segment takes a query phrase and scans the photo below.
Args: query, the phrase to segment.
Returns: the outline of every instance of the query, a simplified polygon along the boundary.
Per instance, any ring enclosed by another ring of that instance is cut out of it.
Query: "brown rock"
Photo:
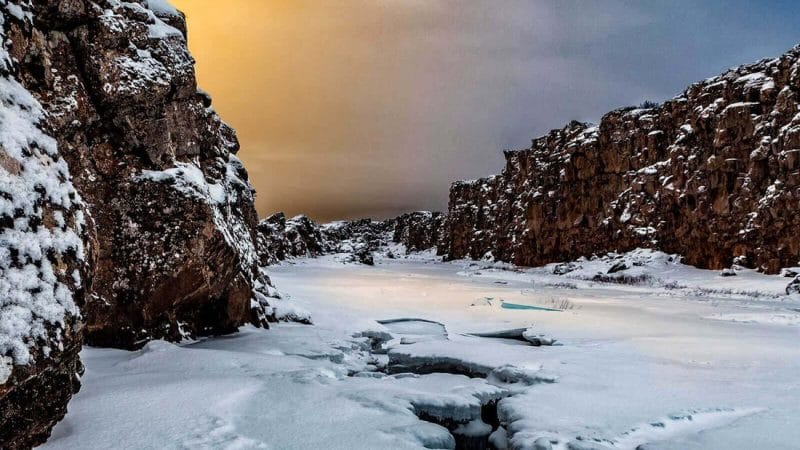
[[[495,258],[523,265],[537,265],[607,252],[649,247],[684,255],[686,263],[714,269],[729,267],[736,256],[745,256],[752,266],[773,273],[800,260],[798,232],[800,225],[798,180],[800,137],[797,76],[800,71],[800,45],[780,57],[733,69],[722,75],[690,86],[683,94],[651,109],[620,109],[604,116],[597,127],[575,122],[534,140],[530,149],[505,152],[506,164],[503,174],[471,182],[456,182],[451,189],[443,252],[449,258],[480,258],[490,251]]]
[[[0,133],[3,137],[0,159],[3,175],[0,190],[0,306],[0,446],[11,449],[32,447],[46,441],[54,424],[64,416],[69,399],[80,387],[79,376],[83,371],[79,356],[82,340],[82,324],[79,318],[79,307],[84,305],[87,290],[91,288],[93,249],[91,245],[91,225],[86,207],[70,180],[69,169],[48,126],[43,120],[45,112],[41,104],[18,81],[26,75],[9,55],[24,55],[20,48],[36,38],[26,5],[5,4],[0,7],[4,19],[0,31],[4,46],[0,50],[0,107],[2,114]]]
[[[266,311],[249,311],[254,287],[269,283],[258,269],[255,241],[256,213],[246,171],[234,155],[239,147],[234,133],[209,106],[208,96],[197,90],[192,59],[186,47],[184,16],[178,12],[150,11],[145,0],[122,2],[73,0],[68,2],[39,1],[34,4],[35,28],[12,43],[12,51],[21,57],[21,80],[50,113],[50,124],[62,155],[68,161],[73,180],[95,222],[98,257],[91,296],[83,309],[87,341],[95,345],[135,348],[154,338],[177,340],[186,337],[230,332],[253,317],[263,317]]]
[[[441,213],[437,212],[420,211],[401,215],[394,220],[393,242],[404,244],[407,253],[427,250],[432,249],[436,249],[442,236],[444,217]]]

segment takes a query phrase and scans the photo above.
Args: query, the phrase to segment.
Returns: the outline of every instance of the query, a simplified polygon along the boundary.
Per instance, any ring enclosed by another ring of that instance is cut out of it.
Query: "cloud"
[[[796,39],[791,19],[800,11],[800,6],[789,3],[750,5],[745,1],[675,2],[639,1],[471,1],[437,0],[266,1],[230,0],[223,9],[210,0],[175,0],[189,15],[190,43],[197,59],[200,83],[213,94],[218,111],[239,131],[243,146],[241,153],[259,193],[258,206],[262,215],[281,209],[290,214],[303,212],[321,220],[392,215],[410,209],[445,209],[449,185],[453,180],[492,174],[503,168],[502,149],[527,146],[531,138],[574,119],[598,120],[605,111],[648,98],[658,100],[673,96],[689,82],[715,74],[726,67],[783,52]]]

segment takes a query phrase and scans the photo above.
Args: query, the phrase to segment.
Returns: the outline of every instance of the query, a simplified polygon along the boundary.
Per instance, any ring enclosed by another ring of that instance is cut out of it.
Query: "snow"
[[[0,219],[11,221],[13,226],[4,225],[0,230],[0,358],[0,385],[11,375],[11,365],[26,365],[34,362],[32,348],[44,341],[59,345],[66,316],[77,316],[79,312],[73,300],[72,291],[80,286],[79,281],[65,272],[66,266],[61,260],[71,253],[80,261],[84,256],[83,243],[79,236],[84,225],[81,211],[82,203],[70,180],[67,164],[59,155],[56,141],[41,130],[38,125],[45,115],[41,105],[22,85],[8,76],[0,77],[0,212]],[[10,69],[10,58],[4,49],[0,51],[4,71]],[[3,9],[16,17],[23,12],[4,4]],[[42,226],[48,213],[57,226]],[[4,39],[5,32],[0,27],[0,38]],[[70,225],[65,222],[65,214],[69,215]],[[6,18],[0,14],[0,26]]]
[[[43,448],[110,448],[122,442],[134,448],[272,448],[276,449],[453,448],[458,436],[490,440],[499,448],[537,448],[792,449],[800,437],[792,418],[800,416],[798,326],[769,320],[749,322],[727,320],[737,314],[797,315],[800,303],[782,293],[791,278],[766,275],[740,268],[734,278],[682,265],[678,256],[646,250],[574,261],[575,270],[562,275],[553,274],[554,265],[527,269],[496,263],[377,258],[375,267],[340,264],[331,256],[272,267],[270,275],[288,302],[311,312],[315,325],[280,324],[267,331],[246,326],[239,334],[174,345],[154,341],[139,352],[86,348],[82,354],[87,370],[66,417]],[[515,339],[474,336],[520,329],[559,338],[560,346],[535,346]],[[501,428],[494,430],[481,415],[482,405],[496,401]],[[504,309],[502,302],[547,307],[557,311]],[[595,275],[624,276],[641,282],[595,281]],[[412,367],[414,374],[400,367],[410,360],[433,365]],[[609,268],[622,261],[630,268],[607,274]],[[564,279],[576,287],[565,290]],[[425,338],[403,342],[409,336]]]
[[[170,4],[168,0],[147,0],[147,8],[154,12],[158,16],[168,16],[178,17],[180,14],[176,8]]]

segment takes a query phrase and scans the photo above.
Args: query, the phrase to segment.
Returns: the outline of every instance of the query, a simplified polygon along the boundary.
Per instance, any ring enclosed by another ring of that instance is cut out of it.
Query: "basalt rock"
[[[800,276],[796,278],[791,282],[789,284],[786,288],[786,291],[787,295],[794,296],[800,298]]]
[[[260,271],[255,246],[257,219],[247,173],[235,154],[239,147],[235,134],[212,110],[209,97],[197,89],[191,55],[187,52],[185,17],[162,0],[0,1],[3,48],[0,53],[0,252],[0,440],[3,448],[28,448],[45,440],[53,424],[64,415],[68,399],[78,388],[82,367],[78,357],[83,337],[93,345],[135,348],[154,338],[177,340],[187,337],[230,332],[246,322],[267,325],[269,281]]]
[[[581,256],[648,247],[683,255],[686,263],[719,270],[735,262],[776,274],[781,267],[796,266],[800,257],[800,213],[800,109],[800,45],[777,58],[735,68],[719,76],[692,85],[680,95],[654,108],[624,108],[605,115],[598,126],[575,122],[534,140],[528,149],[505,152],[506,166],[502,174],[474,181],[456,183],[451,187],[444,251],[448,258],[481,258],[489,252],[497,259],[529,266],[576,259]]]
[[[307,217],[302,215],[286,220],[284,213],[277,213],[259,222],[258,231],[258,253],[261,264],[265,266],[289,259],[303,257],[315,257],[327,254],[344,254],[342,262],[356,262],[368,265],[375,264],[371,253],[390,243],[393,221],[374,221],[367,219],[352,221],[342,221],[319,225]]]
[[[404,245],[407,253],[436,249],[439,245],[442,235],[444,220],[443,214],[435,212],[422,211],[404,214],[396,218],[395,221],[393,236],[393,241]]]
[[[324,225],[321,228],[324,237],[330,243],[332,251],[336,253],[343,253],[374,252],[390,243],[395,222],[391,219],[383,221],[377,221],[370,219],[359,219],[361,220],[332,222]]]
[[[261,266],[267,266],[290,258],[301,257],[314,257],[319,256],[329,251],[329,246],[323,236],[318,225],[306,216],[296,216],[288,220],[283,213],[276,213],[261,221],[258,226],[258,251]]]
[[[54,138],[55,132],[47,123],[45,110],[28,89],[19,82],[27,75],[19,63],[25,52],[20,46],[35,34],[30,5],[23,2],[4,2],[0,7],[0,179],[0,321],[0,447],[11,449],[32,447],[46,441],[53,425],[65,415],[68,400],[80,388],[79,375],[84,372],[79,357],[82,340],[82,327],[79,310],[86,302],[86,293],[92,286],[91,276],[93,259],[90,219],[85,205],[72,183],[67,163]]]
[[[94,220],[97,256],[91,292],[82,308],[87,342],[94,345],[134,348],[152,339],[178,340],[184,337],[231,332],[244,323],[264,316],[263,304],[251,309],[254,286],[267,283],[259,272],[254,242],[257,218],[246,171],[235,155],[239,147],[234,131],[223,123],[211,107],[209,97],[197,89],[192,58],[187,51],[185,18],[165,2],[156,0],[39,1],[33,3],[34,29],[13,36],[13,54],[20,62],[22,83],[42,102],[62,156],[67,160],[74,182]]]
[[[297,216],[288,220],[283,213],[277,213],[261,221],[258,226],[258,251],[260,263],[265,266],[289,259],[303,257],[315,257],[327,254],[339,254],[341,262],[355,262],[367,265],[374,265],[373,253],[386,249],[391,244],[404,244],[407,253],[437,248],[442,235],[444,219],[442,213],[414,212],[391,219],[380,221],[365,219],[350,221],[340,221],[319,225],[305,216]]]

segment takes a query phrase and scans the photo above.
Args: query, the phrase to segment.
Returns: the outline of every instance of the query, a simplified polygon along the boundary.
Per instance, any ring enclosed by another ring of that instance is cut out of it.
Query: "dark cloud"
[[[662,100],[678,93],[688,83],[717,73],[730,66],[781,53],[798,41],[795,22],[800,6],[790,2],[691,1],[425,1],[421,0],[343,1],[269,1],[231,0],[222,8],[210,0],[183,0],[174,2],[189,14],[190,42],[198,60],[200,81],[215,97],[215,105],[240,133],[243,157],[259,192],[258,205],[261,214],[282,210],[289,214],[306,213],[321,220],[367,216],[385,217],[412,209],[444,209],[450,181],[492,174],[502,169],[502,149],[525,147],[533,137],[574,119],[596,121],[605,111],[647,99]]]

